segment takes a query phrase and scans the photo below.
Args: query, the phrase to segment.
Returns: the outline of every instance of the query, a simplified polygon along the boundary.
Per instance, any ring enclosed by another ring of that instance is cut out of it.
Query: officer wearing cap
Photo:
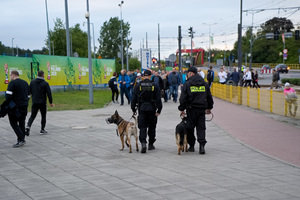
[[[148,150],[152,150],[155,149],[154,142],[155,142],[157,118],[160,114],[162,109],[161,95],[158,85],[151,81],[151,71],[145,69],[144,74],[144,78],[134,89],[131,104],[131,108],[134,114],[135,114],[138,109],[139,116],[138,114],[138,127],[140,130],[139,139],[141,143],[142,147],[141,153],[146,153],[147,135],[149,136]]]
[[[197,70],[196,67],[190,67],[188,70],[188,79],[183,86],[181,93],[180,100],[179,98],[180,104],[178,107],[179,111],[181,111],[181,115],[187,114],[188,121],[188,125],[187,130],[188,134],[187,138],[189,146],[189,151],[194,152],[195,139],[194,132],[194,128],[196,127],[197,136],[197,140],[199,144],[199,154],[205,154],[205,150],[204,147],[206,143],[205,132],[206,128],[205,121],[205,114],[210,114],[213,107],[213,101],[209,86],[208,85],[201,76],[197,74]]]

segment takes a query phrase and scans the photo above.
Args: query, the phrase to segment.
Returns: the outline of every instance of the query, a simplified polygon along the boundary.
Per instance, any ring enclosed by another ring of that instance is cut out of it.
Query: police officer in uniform
[[[204,147],[207,141],[206,142],[205,132],[206,128],[205,121],[205,114],[210,114],[213,107],[213,101],[209,86],[208,85],[201,76],[197,74],[197,70],[196,67],[190,67],[188,70],[188,79],[183,86],[180,98],[180,104],[178,108],[182,115],[187,114],[188,120],[188,128],[187,126],[188,137],[189,151],[193,152],[195,151],[194,147],[195,143],[194,128],[196,127],[197,136],[197,140],[200,144],[199,151],[200,154],[205,154],[205,151]]]
[[[151,71],[145,70],[144,74],[144,78],[134,89],[131,104],[131,108],[134,114],[138,110],[139,113],[138,118],[138,127],[140,130],[139,139],[141,143],[142,147],[141,153],[146,153],[146,149],[147,149],[146,145],[147,134],[149,137],[148,151],[155,149],[154,142],[155,142],[157,118],[160,114],[162,109],[162,106],[160,90],[158,85],[151,81]]]

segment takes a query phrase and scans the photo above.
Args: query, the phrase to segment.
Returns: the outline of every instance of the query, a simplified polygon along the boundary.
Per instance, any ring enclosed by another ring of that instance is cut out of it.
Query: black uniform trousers
[[[32,124],[36,117],[39,110],[40,110],[41,116],[41,130],[44,130],[46,124],[46,120],[47,106],[46,104],[33,104],[32,106],[31,115],[28,121],[27,126],[30,127],[31,127]]]
[[[29,106],[25,105],[27,106],[17,106],[18,112],[19,110],[20,115],[18,118],[15,113],[9,113],[8,115],[10,124],[12,128],[17,136],[18,142],[23,141],[24,141],[25,135],[25,121],[27,114],[27,107]]]
[[[155,116],[156,111],[139,111],[138,120],[138,127],[140,130],[140,132],[139,139],[141,143],[147,143],[147,134],[149,137],[149,143],[152,144],[155,142],[156,132],[157,116]]]
[[[188,143],[190,146],[194,146],[196,138],[195,139],[194,130],[196,126],[197,141],[201,144],[205,144],[206,142],[206,129],[205,114],[205,110],[198,108],[189,108],[191,109],[187,109],[187,116],[191,123],[188,128],[187,131],[188,135],[187,136]]]

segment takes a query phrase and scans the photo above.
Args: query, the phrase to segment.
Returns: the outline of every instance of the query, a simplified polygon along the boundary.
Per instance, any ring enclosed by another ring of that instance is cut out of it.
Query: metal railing
[[[221,84],[217,83],[213,83],[211,88],[211,92],[213,96],[233,103],[257,109],[276,114],[286,116],[290,116],[288,109],[288,104],[285,99],[283,91],[277,91],[270,89],[256,89],[248,87],[244,87],[228,85]],[[300,119],[299,111],[295,117]],[[296,100],[299,106],[299,99]]]

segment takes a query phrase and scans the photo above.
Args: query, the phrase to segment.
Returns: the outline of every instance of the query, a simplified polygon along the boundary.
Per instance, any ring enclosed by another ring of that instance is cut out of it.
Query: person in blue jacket
[[[121,74],[119,76],[118,81],[120,85],[121,104],[122,105],[124,105],[124,93],[128,101],[128,104],[130,104],[129,91],[130,83],[130,79],[128,75],[127,76],[126,71],[124,68],[122,71],[121,69]]]
[[[168,79],[169,83],[170,92],[173,97],[173,102],[175,103],[177,102],[178,92],[178,87],[181,83],[181,78],[179,74],[179,73],[176,72],[176,68],[174,67],[173,66],[172,71],[169,75]]]

